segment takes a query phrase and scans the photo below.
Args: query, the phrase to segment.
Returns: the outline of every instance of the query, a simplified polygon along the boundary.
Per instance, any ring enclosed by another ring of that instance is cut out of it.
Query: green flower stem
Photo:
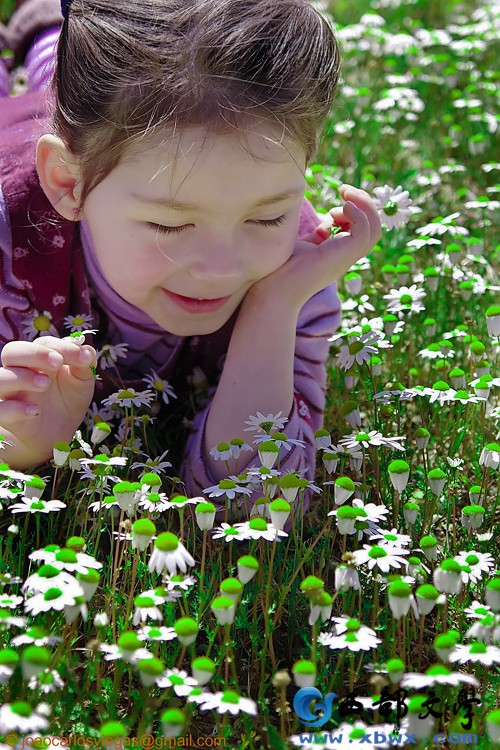
[[[274,619],[278,625],[280,621],[279,616],[284,603],[295,579],[299,574],[304,566],[309,560],[315,547],[322,537],[326,532],[331,524],[333,516],[328,516],[321,530],[312,544],[302,556],[301,560],[297,566],[293,575],[289,582],[282,592],[278,604]]]
[[[134,554],[132,566],[132,577],[129,588],[129,596],[125,616],[125,623],[127,623],[129,618],[134,597],[134,592],[137,573],[138,563],[141,556],[141,552],[138,548],[134,550]]]
[[[377,621],[379,605],[379,586],[378,582],[374,577],[373,582],[374,589],[373,600],[373,605],[371,623],[372,621],[372,628],[374,628]]]

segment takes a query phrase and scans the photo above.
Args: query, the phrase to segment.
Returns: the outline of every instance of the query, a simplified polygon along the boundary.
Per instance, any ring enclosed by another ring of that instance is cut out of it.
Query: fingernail
[[[80,361],[84,363],[85,364],[89,364],[92,362],[93,358],[92,352],[88,350],[81,350],[80,353]]]
[[[62,364],[63,360],[62,355],[59,353],[54,351],[50,351],[48,355],[48,360],[50,365],[54,367],[58,367]]]
[[[37,416],[40,412],[39,406],[35,404],[31,403],[26,405],[25,410],[27,415],[30,416]]]
[[[44,388],[50,383],[50,379],[48,376],[41,374],[36,374],[33,379],[35,387]]]

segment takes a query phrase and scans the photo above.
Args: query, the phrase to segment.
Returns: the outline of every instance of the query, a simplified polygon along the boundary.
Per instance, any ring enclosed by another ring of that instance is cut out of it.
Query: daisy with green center
[[[169,404],[171,398],[177,399],[177,396],[174,390],[170,384],[159,376],[153,368],[151,372],[142,378],[143,382],[155,393],[157,398],[161,398],[165,404]]]
[[[460,389],[454,393],[452,401],[458,401],[463,404],[472,403],[476,403],[485,402],[487,399],[471,394],[464,390]]]
[[[462,235],[460,236],[465,236],[469,235],[469,231],[464,227],[454,224],[455,220],[461,215],[458,211],[443,218],[440,216],[433,219],[431,223],[427,224],[420,228],[416,229],[416,234],[420,235],[431,236],[429,237],[441,236],[447,233],[451,236]]]
[[[486,616],[493,614],[493,610],[488,606],[476,600],[474,600],[471,605],[463,609],[465,615],[470,619],[481,619]]]
[[[447,685],[455,687],[464,684],[472,685],[477,688],[479,684],[478,680],[473,676],[458,672],[453,672],[440,663],[429,668],[424,674],[418,673],[409,673],[405,674],[400,683],[402,688],[408,688],[418,690],[439,685]]]
[[[177,637],[173,627],[169,627],[157,625],[153,626],[144,625],[137,630],[137,636],[142,641],[149,640],[151,641],[166,642],[173,640]]]
[[[9,595],[3,592],[0,596],[0,608],[5,608],[14,609],[22,603],[23,599],[21,596]]]
[[[271,413],[265,416],[258,411],[256,416],[251,416],[244,423],[250,426],[242,429],[244,431],[258,431],[266,433],[268,435],[273,431],[281,431],[288,420],[288,418],[281,418],[282,410],[275,415]]]
[[[382,573],[389,573],[391,568],[399,568],[406,565],[407,561],[403,555],[408,555],[408,551],[397,547],[386,545],[374,545],[364,544],[362,550],[357,550],[353,552],[357,566],[367,565],[368,569],[373,570],[376,566]]]
[[[318,637],[318,644],[325,646],[333,650],[342,650],[346,649],[353,652],[367,651],[378,646],[383,641],[376,637],[375,631],[361,624],[358,620],[349,618],[338,624],[333,633],[320,633]],[[334,620],[338,619],[342,620],[345,618],[333,618]]]
[[[412,213],[410,193],[400,185],[395,188],[391,188],[388,184],[381,187],[372,188],[375,195],[373,201],[378,211],[381,220],[388,230],[397,229],[407,224]]]
[[[421,301],[426,295],[425,289],[417,288],[416,283],[409,287],[403,286],[398,289],[391,289],[388,294],[383,295],[384,299],[388,300],[387,305],[388,312],[395,313],[407,313],[411,314],[418,313],[424,310],[425,308]]]
[[[114,345],[106,344],[97,352],[98,362],[99,367],[103,370],[113,368],[116,364],[119,358],[125,358],[126,360],[128,349],[128,345],[124,343],[119,343]]]
[[[55,587],[63,588],[72,587],[77,583],[75,577],[69,573],[61,570],[50,564],[43,564],[37,571],[26,579],[21,588],[22,592],[33,592],[38,593],[47,591],[47,589]]]
[[[222,539],[226,542],[230,542],[234,540],[239,541],[244,541],[246,538],[242,530],[232,525],[223,522],[219,527],[216,527],[212,530],[211,535],[213,539]]]
[[[158,608],[153,598],[148,596],[140,595],[135,598],[134,603],[135,608],[133,618],[133,625],[136,626],[144,622],[149,618],[156,621],[161,621],[164,617]]]
[[[177,669],[168,669],[156,682],[157,686],[164,689],[169,687],[173,687],[175,694],[180,697],[187,696],[198,684],[195,678],[188,675],[186,671]]]
[[[148,492],[145,494],[141,493],[140,499],[137,504],[137,508],[151,512],[162,513],[173,507],[166,493]]]
[[[187,566],[195,566],[195,561],[177,537],[173,534],[169,532],[165,532],[157,536],[154,545],[154,549],[149,561],[148,567],[150,572],[156,571],[158,573],[162,573],[166,568],[171,575],[175,575],[179,570],[184,573],[187,571]]]
[[[102,568],[102,564],[92,556],[80,551],[68,548],[60,548],[53,545],[49,545],[45,548],[32,553],[27,557],[34,561],[41,561],[60,570],[65,570],[69,572],[79,572],[84,573],[89,569],[94,569],[98,570]]]
[[[258,446],[264,442],[270,441],[275,444],[279,449],[283,448],[287,452],[292,451],[292,446],[305,447],[306,443],[302,440],[290,438],[284,433],[280,432],[275,432],[270,435],[257,435],[252,442]],[[271,469],[273,467],[267,467]]]
[[[0,633],[4,632],[14,627],[21,628],[25,627],[27,620],[26,618],[22,617],[15,616],[10,614],[9,610],[0,609]]]
[[[11,645],[15,646],[28,645],[33,645],[41,647],[44,646],[53,646],[62,641],[62,637],[50,635],[43,627],[32,625],[24,634],[14,637],[11,642]]]
[[[487,644],[500,642],[500,616],[488,615],[480,620],[476,620],[470,628],[466,632],[466,638],[482,642]]]
[[[461,664],[480,663],[485,666],[489,666],[500,663],[500,648],[495,646],[487,646],[485,643],[476,642],[466,645],[460,644],[456,645],[454,650],[448,658],[452,662],[458,662]]]
[[[264,519],[259,517],[260,518],[254,518],[249,521],[235,524],[235,528],[237,528],[242,535],[243,539],[257,540],[262,539],[269,541],[280,541],[280,537],[288,537],[287,533],[279,529],[275,528],[272,524],[268,524]]]
[[[137,407],[149,407],[154,399],[154,393],[150,390],[146,390],[139,392],[130,386],[130,388],[117,391],[107,398],[103,400],[103,404],[110,406],[116,405],[124,408]]]
[[[491,554],[472,551],[461,551],[454,558],[462,568],[462,576],[464,583],[472,582],[476,583],[482,579],[484,575],[489,575],[495,569],[495,562]]]
[[[100,643],[99,650],[105,654],[105,661],[113,661],[118,659],[122,659],[126,662],[132,665],[143,659],[148,659],[153,657],[152,653],[142,646],[142,642],[134,631],[125,631],[119,636],[117,644],[110,644]]]
[[[18,701],[10,704],[5,704],[0,707],[0,734],[5,734],[15,731],[25,734],[47,729],[49,725],[47,715],[50,715],[50,708],[45,702],[34,708],[28,703],[23,701]]]
[[[168,592],[170,591],[178,589],[182,591],[187,591],[196,584],[197,580],[194,576],[187,575],[181,574],[177,574],[173,576],[165,576],[163,583]]]
[[[40,690],[43,694],[53,693],[64,687],[65,683],[56,670],[49,670],[47,669],[30,679],[27,686],[32,690]]]
[[[412,544],[412,540],[411,536],[403,534],[394,529],[387,531],[381,528],[380,527],[376,533],[369,537],[370,542],[377,540],[383,541],[387,545],[392,545],[396,547],[404,548]]]
[[[368,433],[364,433],[352,434],[344,436],[339,440],[339,444],[343,445],[348,449],[355,448],[361,446],[365,448],[372,446],[378,447],[383,446],[398,450],[405,450],[404,446],[400,444],[399,441],[407,439],[403,436],[393,437],[385,437],[374,429]]]
[[[75,581],[72,586],[65,587],[64,591],[54,586],[25,600],[24,607],[25,611],[34,615],[44,612],[54,611],[59,612],[67,608],[73,607],[77,604],[79,596],[83,599],[83,591],[79,584]]]
[[[353,335],[349,337],[347,344],[340,347],[340,352],[336,355],[335,360],[336,364],[341,368],[345,370],[351,369],[355,362],[361,366],[371,358],[371,356],[378,353],[378,348],[374,345],[383,337],[379,334],[371,331],[360,336]]]
[[[233,479],[223,479],[216,485],[203,489],[203,492],[208,493],[208,498],[225,496],[229,500],[234,500],[239,495],[248,496],[252,494],[252,490],[250,488],[239,485]]]
[[[57,512],[63,508],[67,507],[65,503],[57,500],[50,500],[32,499],[24,498],[23,500],[10,506],[9,510],[13,513],[46,514],[54,512]]]
[[[257,715],[257,705],[253,700],[241,696],[233,690],[227,690],[223,692],[219,691],[214,694],[207,694],[202,702],[198,703],[201,711],[215,710],[220,714],[229,713],[234,716],[242,712],[252,715]]]

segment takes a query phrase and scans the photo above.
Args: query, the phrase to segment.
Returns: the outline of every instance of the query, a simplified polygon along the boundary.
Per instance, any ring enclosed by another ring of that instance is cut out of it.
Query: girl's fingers
[[[28,342],[16,341],[5,344],[1,354],[1,361],[4,368],[23,367],[41,371],[50,376],[55,375],[63,363],[75,369],[75,376],[80,377],[96,360],[96,354],[94,349],[88,345],[81,347],[77,344],[52,337],[43,337],[35,342]]]
[[[14,426],[20,422],[32,419],[40,414],[40,407],[33,401],[24,401],[17,399],[7,399],[0,401],[0,424],[4,427]]]
[[[4,368],[0,368],[0,398],[5,398],[21,391],[28,391],[41,392],[45,391],[51,382],[51,378],[44,373],[36,372],[27,368],[15,367],[10,369]]]

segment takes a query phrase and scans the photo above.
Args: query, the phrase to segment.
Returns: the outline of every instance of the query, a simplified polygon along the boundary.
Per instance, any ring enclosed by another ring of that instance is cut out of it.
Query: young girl
[[[63,25],[40,32],[25,61],[31,92],[2,100],[0,108],[0,347],[0,431],[9,443],[1,455],[14,468],[31,468],[50,458],[55,441],[71,440],[95,396],[98,402],[121,383],[143,391],[147,374],[184,383],[198,366],[210,384],[208,405],[195,415],[180,468],[186,494],[195,496],[227,475],[226,465],[209,454],[218,443],[242,436],[250,415],[278,415],[273,424],[297,443],[281,455],[281,472],[301,471],[312,481],[315,467],[314,432],[323,425],[328,338],[338,327],[341,309],[335,282],[358,259],[368,253],[381,235],[377,210],[366,192],[347,185],[340,190],[344,202],[322,224],[303,195],[305,170],[332,104],[339,71],[338,47],[328,21],[304,0],[75,0],[63,4]],[[29,42],[29,20],[41,3],[53,23],[54,9],[47,0],[27,0],[14,15],[6,33],[17,52]],[[99,331],[92,343],[81,347],[66,339],[75,316]],[[117,359],[111,384],[105,356],[97,359],[96,348],[127,343],[126,357]],[[239,472],[260,464],[255,443],[238,465]],[[58,43],[53,84],[49,90],[51,54]],[[330,239],[332,221],[343,231]]]

